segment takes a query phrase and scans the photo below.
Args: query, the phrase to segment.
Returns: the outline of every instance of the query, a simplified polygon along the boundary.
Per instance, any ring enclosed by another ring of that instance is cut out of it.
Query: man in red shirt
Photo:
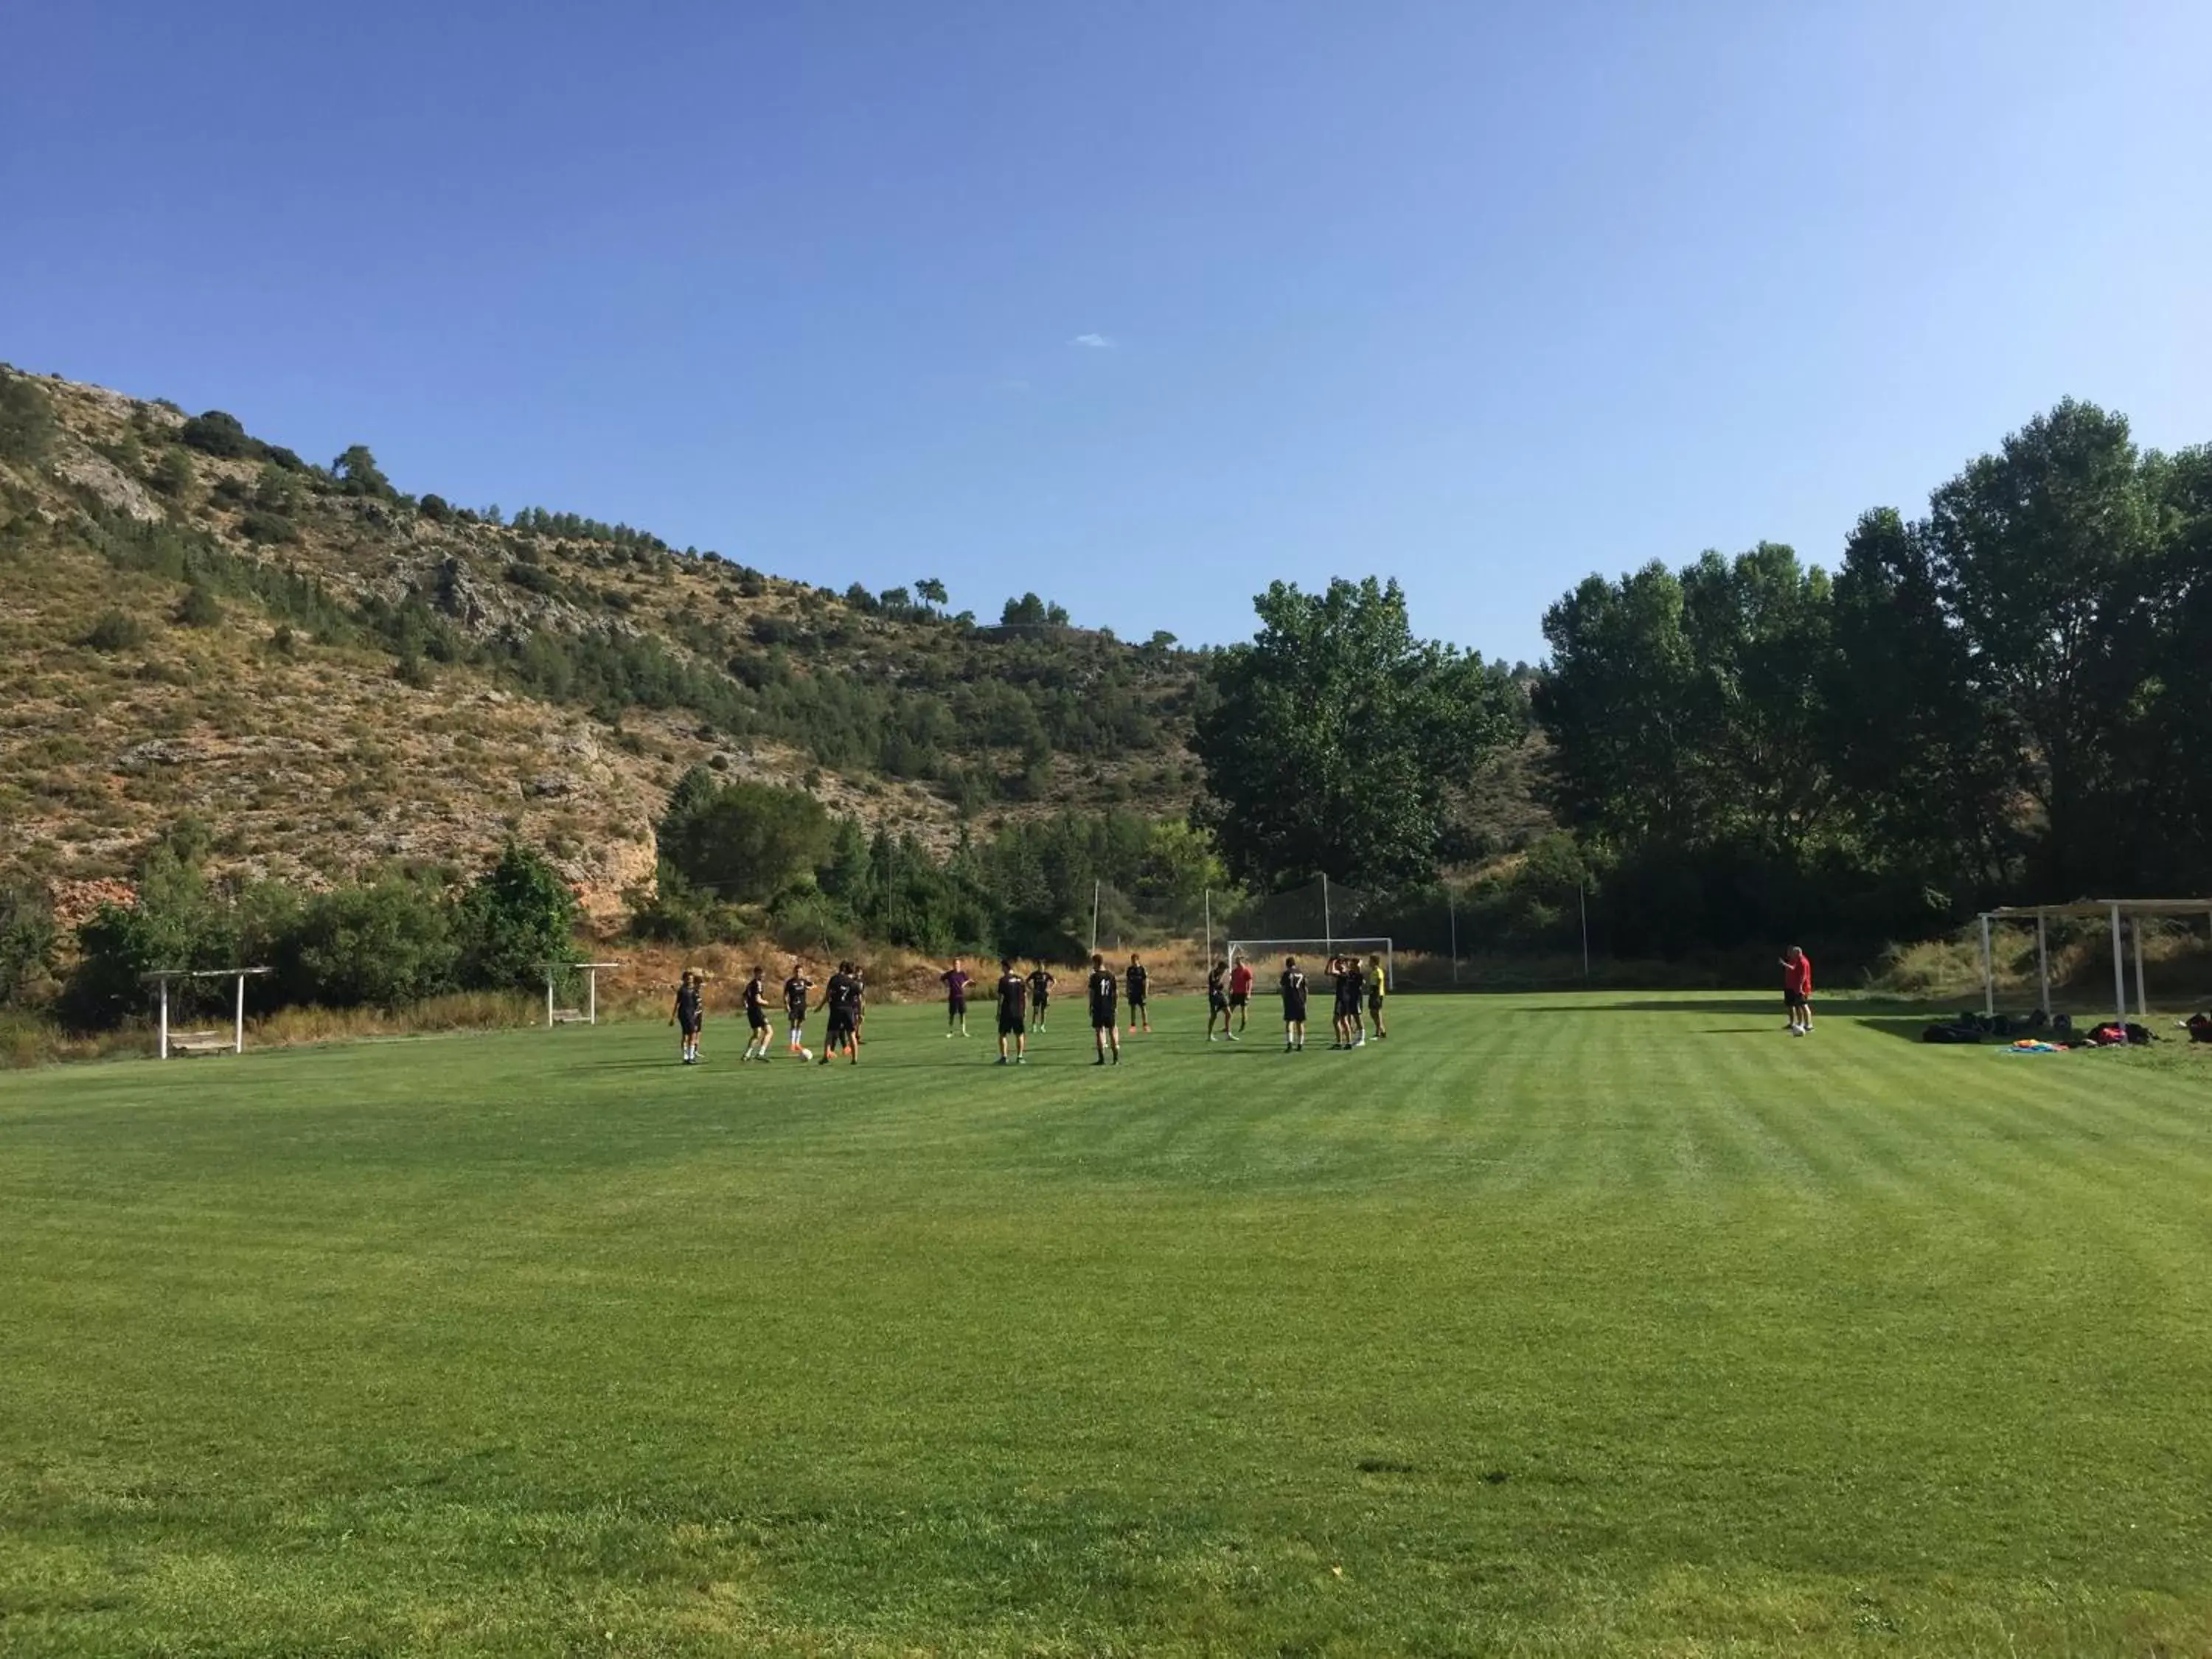
[[[1809,957],[1800,946],[1793,945],[1787,950],[1780,963],[1784,975],[1784,998],[1789,1018],[1788,1030],[1792,1036],[1809,1036],[1812,1029],[1812,966]]]
[[[1241,1032],[1249,1020],[1249,1001],[1255,975],[1245,959],[1240,955],[1234,960],[1229,978],[1228,1002],[1229,1012],[1237,1022],[1237,1028]]]

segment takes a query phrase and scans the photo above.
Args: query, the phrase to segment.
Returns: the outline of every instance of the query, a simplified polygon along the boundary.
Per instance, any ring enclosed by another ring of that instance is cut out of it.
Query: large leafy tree
[[[1567,821],[1624,843],[1687,844],[1707,820],[1696,752],[1698,739],[1698,675],[1695,650],[1686,624],[1684,593],[1680,578],[1656,562],[1613,583],[1593,574],[1547,611],[1542,624],[1553,658],[1534,690],[1533,706],[1550,739],[1553,794]]]
[[[812,871],[830,850],[834,826],[828,812],[814,797],[802,791],[744,781],[715,787],[709,774],[697,773],[681,781],[659,829],[659,855],[688,882],[727,902],[755,902],[769,898],[796,876]]]
[[[1924,527],[1909,524],[1893,508],[1863,514],[1846,543],[1844,563],[1833,586],[1833,653],[1825,692],[1828,744],[1843,801],[1869,862],[1911,872],[1947,902],[1996,880],[2016,848],[2008,821],[2012,769],[1995,712],[1972,690],[1973,666],[1966,637],[1949,620]]]
[[[2112,872],[2112,838],[2135,818],[2115,769],[2154,653],[2159,527],[2143,467],[2124,416],[2069,399],[2034,419],[1934,494],[1923,532],[1943,607],[1966,647],[1967,695],[2008,722],[2021,785],[2039,806],[2047,829],[2039,850],[2039,886],[2075,891]]]
[[[538,853],[509,841],[495,866],[472,883],[460,901],[456,929],[461,977],[466,984],[488,988],[527,988],[542,981],[546,965],[574,959],[573,933],[579,909],[575,895],[559,872]]]
[[[1508,676],[1467,653],[1414,636],[1398,583],[1337,580],[1317,594],[1278,581],[1254,601],[1261,625],[1254,639],[1214,655],[1194,733],[1208,792],[1198,814],[1214,833],[1232,875],[1256,884],[1275,885],[1324,873],[1342,880],[1387,887],[1429,879],[1447,854],[1451,792],[1519,732],[1517,695]]]

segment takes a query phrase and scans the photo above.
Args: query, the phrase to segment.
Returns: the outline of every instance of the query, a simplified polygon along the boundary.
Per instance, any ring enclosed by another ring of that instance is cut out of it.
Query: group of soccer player
[[[817,1059],[804,1042],[810,1012],[826,1014],[827,1028],[818,1063],[827,1066],[838,1054],[857,1066],[865,1017],[865,981],[857,963],[842,960],[821,987],[822,1001],[809,1007],[816,985],[796,958],[781,988],[789,1054],[808,1061]],[[1121,1063],[1121,1001],[1126,994],[1129,1036],[1150,1032],[1148,969],[1135,953],[1119,975],[1095,952],[1085,985],[1097,1066]],[[1331,956],[1326,968],[1334,985],[1335,1050],[1364,1048],[1370,1025],[1377,1039],[1388,1036],[1383,1014],[1387,987],[1381,957]],[[1026,975],[1006,957],[996,985],[998,1065],[1025,1065],[1029,1033],[1045,1031],[1054,975],[1043,962],[1035,962]],[[1207,1041],[1238,1042],[1247,1028],[1254,974],[1242,957],[1213,963],[1207,974]],[[767,1060],[774,1037],[772,996],[763,966],[755,965],[741,995],[750,1036],[742,1060]],[[1294,957],[1285,957],[1279,981],[1286,1052],[1304,1051],[1309,1000],[1308,978]],[[704,975],[686,969],[677,994],[672,1023],[682,1028],[682,1064],[698,1064],[704,1012]],[[968,993],[975,981],[959,957],[939,977],[946,992],[947,1039],[967,1036]]]
[[[1370,957],[1364,963],[1354,955],[1330,957],[1327,964],[1334,997],[1333,1050],[1347,1050],[1365,1046],[1370,1024],[1378,1040],[1388,1036],[1383,1013],[1388,977],[1380,955]],[[1237,1042],[1247,1028],[1253,973],[1242,958],[1219,961],[1210,967],[1207,978],[1208,1017],[1207,1042],[1215,1042],[1217,1022],[1223,1039]],[[1285,956],[1279,983],[1285,1030],[1285,1052],[1303,1052],[1308,1014],[1309,987],[1307,976],[1294,956]]]
[[[811,1010],[826,1015],[826,1031],[818,1064],[827,1066],[839,1054],[857,1065],[865,1014],[865,982],[858,963],[842,960],[822,986],[822,1000]],[[756,964],[741,995],[750,1035],[741,1061],[768,1060],[774,1036],[771,995],[763,966]],[[671,1023],[682,1028],[682,1064],[699,1064],[704,1010],[704,975],[685,969],[677,994]],[[789,1055],[808,1060],[815,1058],[804,1042],[811,993],[817,988],[796,958],[781,988]]]
[[[1130,1035],[1151,1031],[1148,1003],[1149,971],[1138,955],[1132,955],[1125,975],[1119,977],[1107,967],[1103,954],[1094,953],[1085,986],[1096,1051],[1095,1065],[1120,1064],[1121,1052],[1118,1002],[1124,983],[1127,987]],[[1040,960],[1025,976],[1012,957],[1000,958],[1001,974],[995,986],[998,1021],[998,1065],[1024,1065],[1030,1030],[1045,1031],[1054,974]],[[967,1036],[968,988],[975,981],[957,957],[940,977],[947,999],[947,1039]]]

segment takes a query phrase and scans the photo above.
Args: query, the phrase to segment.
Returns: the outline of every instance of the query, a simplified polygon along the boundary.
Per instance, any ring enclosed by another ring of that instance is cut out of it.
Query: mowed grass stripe
[[[1085,1068],[1086,1033],[1054,1034],[1031,1066],[1000,1072],[940,1037],[933,1010],[879,1012],[861,1068],[737,1067],[735,1030],[709,1026],[709,1066],[679,1073],[655,1028],[533,1035],[0,1079],[0,1296],[14,1318],[0,1388],[0,1645],[25,1651],[2192,1651],[2212,1630],[2212,1576],[2197,1544],[2207,1457],[2205,1070],[2177,1054],[2023,1061],[1923,1049],[1830,1010],[1811,1042],[1789,1041],[1762,1000],[1544,997],[1401,1000],[1389,1041],[1351,1055],[1207,1048],[1201,1008],[1166,1004],[1119,1073]]]

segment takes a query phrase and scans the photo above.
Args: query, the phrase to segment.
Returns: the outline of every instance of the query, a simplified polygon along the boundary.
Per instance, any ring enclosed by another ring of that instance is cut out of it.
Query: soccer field
[[[675,1066],[675,1034],[654,1024],[403,1042],[0,1076],[0,1652],[42,1653],[2205,1653],[2212,1642],[2212,1063],[2184,1050],[2020,1060],[1905,1041],[1915,1024],[1826,1004],[1814,1038],[1787,1041],[1771,999],[1605,995],[1399,1000],[1390,1041],[1353,1054],[1204,1044],[1197,1000],[1168,1002],[1118,1071],[1091,1069],[1081,1007],[1070,1002],[1027,1069],[999,1071],[927,1008],[874,1012],[860,1068],[737,1065],[742,1025],[711,1022],[702,1068]]]

